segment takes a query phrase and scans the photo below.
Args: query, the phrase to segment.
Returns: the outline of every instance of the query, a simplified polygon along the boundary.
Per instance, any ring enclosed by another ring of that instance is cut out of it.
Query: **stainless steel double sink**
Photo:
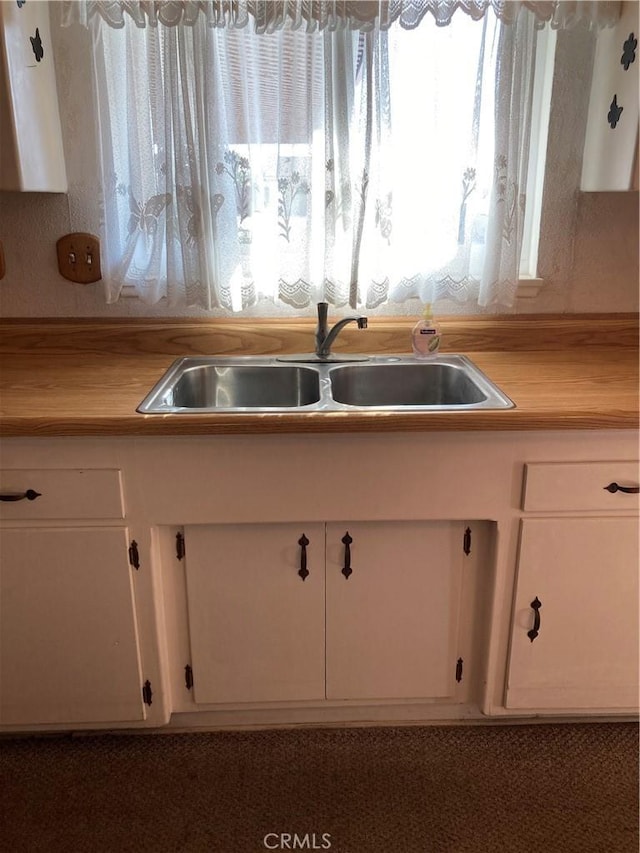
[[[324,362],[310,363],[302,355],[298,364],[290,356],[282,363],[275,358],[258,356],[197,358],[187,357],[176,360],[139,406],[137,411],[144,414],[231,413],[368,411],[372,410],[422,412],[512,408],[514,404],[464,355],[442,356],[425,361],[403,356],[371,356],[357,363]]]

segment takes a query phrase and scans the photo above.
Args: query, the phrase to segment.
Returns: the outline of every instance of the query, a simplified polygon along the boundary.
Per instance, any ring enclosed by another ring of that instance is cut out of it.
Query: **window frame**
[[[538,260],[544,185],[552,93],[555,65],[557,31],[547,24],[538,33],[532,97],[531,133],[526,194],[527,201],[523,226],[522,250],[516,299],[534,299],[544,286],[544,280],[538,274]],[[120,298],[138,298],[135,285],[123,285]],[[384,317],[384,305],[378,313]],[[215,316],[219,309],[213,309],[211,313]]]
[[[520,279],[516,298],[535,298],[543,286],[544,280],[538,276],[538,259],[544,185],[553,81],[555,66],[557,32],[548,25],[538,33],[532,102],[532,132],[531,136],[526,195],[527,199],[523,231],[523,245],[520,266]]]

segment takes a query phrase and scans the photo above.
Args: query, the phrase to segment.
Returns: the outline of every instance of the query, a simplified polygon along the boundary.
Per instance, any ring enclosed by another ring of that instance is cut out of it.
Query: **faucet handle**
[[[318,302],[317,307],[318,319],[319,323],[326,323],[328,314],[328,309],[329,305],[328,302]]]

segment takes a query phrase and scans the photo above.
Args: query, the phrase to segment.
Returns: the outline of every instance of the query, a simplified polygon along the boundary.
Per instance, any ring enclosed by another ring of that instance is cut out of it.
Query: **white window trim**
[[[533,130],[531,138],[531,144],[527,185],[527,203],[525,213],[523,236],[523,248],[520,266],[520,280],[517,292],[517,299],[535,298],[545,283],[537,274],[538,257],[544,181],[552,87],[553,84],[557,31],[548,26],[539,32],[537,45],[531,120]]]

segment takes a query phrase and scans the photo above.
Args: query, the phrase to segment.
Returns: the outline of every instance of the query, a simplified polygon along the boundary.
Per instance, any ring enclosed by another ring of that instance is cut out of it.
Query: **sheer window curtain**
[[[484,6],[483,15],[459,14],[436,27],[437,16],[417,21],[415,12],[453,4],[422,1],[394,5],[412,14],[412,32],[392,21],[394,3],[385,4],[385,27],[379,3],[346,4],[360,9],[378,7],[378,24],[339,26],[330,13],[337,3],[236,3],[234,20],[227,4],[142,2],[67,3],[68,20],[87,19],[92,28],[101,143],[104,263],[107,302],[116,301],[126,285],[151,305],[165,296],[168,302],[236,312],[263,300],[303,310],[319,301],[368,308],[413,297],[432,302],[444,297],[505,311],[514,303],[524,212],[533,64],[540,16],[526,6],[558,7],[553,3],[506,4],[514,14],[508,24],[492,13],[488,0],[473,0],[469,7]],[[301,20],[312,4],[325,18]]]

